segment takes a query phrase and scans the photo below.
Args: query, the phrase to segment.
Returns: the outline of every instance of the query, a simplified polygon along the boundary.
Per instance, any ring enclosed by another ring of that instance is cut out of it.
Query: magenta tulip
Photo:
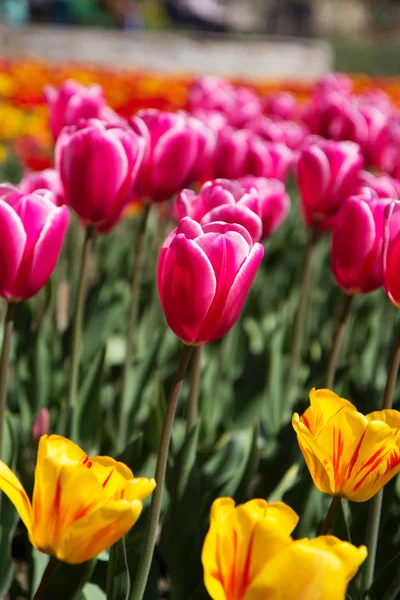
[[[367,192],[371,192],[373,196],[383,198],[400,199],[400,181],[389,176],[384,173],[375,175],[368,171],[360,171],[359,176],[359,185],[356,191],[357,195]]]
[[[303,213],[306,222],[311,228],[322,231],[331,227],[333,219],[344,201],[357,190],[359,173],[364,162],[358,145],[348,142],[323,141],[310,145],[306,145],[300,153],[297,162],[296,169],[297,181],[300,192]]]
[[[86,87],[75,81],[71,80],[66,80],[58,89],[50,85],[45,87],[45,94],[50,112],[50,127],[54,140],[56,140],[64,126],[77,125],[81,119],[89,119],[93,118],[111,121],[116,121],[120,118],[107,106],[103,90],[100,85],[93,85]]]
[[[362,195],[349,197],[342,205],[334,221],[332,232],[331,261],[334,275],[340,287],[346,292],[350,294],[366,293],[374,290],[383,285],[383,272],[382,268],[383,258],[384,220],[385,209],[393,202],[389,199],[373,198]]]
[[[32,429],[32,439],[38,442],[42,435],[46,435],[49,433],[50,423],[50,414],[48,408],[44,406],[39,412],[33,424]]]
[[[245,172],[237,177],[249,174],[259,177],[272,178],[277,179],[281,181],[285,181],[292,166],[294,158],[293,151],[284,144],[272,142],[268,142],[255,135],[250,139]]]
[[[48,190],[52,191],[57,201],[57,205],[60,206],[64,203],[64,189],[58,172],[54,169],[49,168],[41,171],[33,171],[25,173],[25,174],[18,187],[23,194],[29,194],[38,190]]]
[[[270,94],[263,99],[263,104],[264,110],[269,117],[278,118],[286,120],[293,120],[298,118],[300,111],[298,102],[296,96],[291,93],[283,91]]]
[[[326,92],[339,92],[344,95],[350,95],[353,89],[353,85],[352,81],[348,76],[343,73],[337,72],[332,73],[328,73],[322,76],[317,80],[315,88],[315,93]]]
[[[385,228],[384,251],[383,267],[384,283],[386,291],[390,299],[396,306],[400,308],[400,201],[392,201],[386,210],[385,217]]]
[[[260,201],[260,216],[262,223],[262,234],[261,239],[267,239],[283,222],[286,218],[290,209],[290,200],[283,183],[276,179],[250,176],[246,176],[238,180],[243,189],[249,192],[257,190]]]
[[[185,115],[159,111],[155,109],[147,109],[139,111],[129,122],[134,132],[143,137],[146,143],[143,163],[136,186],[137,193],[143,198],[156,202],[168,200],[172,195],[190,183],[195,169],[199,148],[199,140],[198,131],[194,129]]]
[[[167,238],[161,250],[158,265],[158,287],[162,306],[168,324],[177,337],[188,345],[199,345],[217,340],[228,332],[238,318],[263,256],[263,247],[257,243],[253,245],[249,233],[241,225],[216,222],[202,226],[188,217],[181,220],[177,228]]]
[[[69,212],[66,206],[58,207],[56,199],[51,191],[31,193],[27,195],[23,194],[16,188],[6,185],[0,185],[0,255],[2,259],[2,267],[0,271],[0,296],[8,301],[19,302],[35,295],[48,281],[56,265],[67,229],[69,221]]]
[[[235,179],[244,175],[248,174],[248,159],[250,142],[254,135],[252,132],[245,130],[235,130],[230,127],[226,127],[218,137],[214,160],[214,177],[220,178]]]
[[[132,196],[132,190],[141,165],[144,149],[144,140],[126,127],[108,125],[96,119],[81,123],[79,127],[65,128],[58,138],[56,146],[56,165],[63,184],[66,204],[71,207],[85,224],[94,226],[99,230],[108,230],[117,220],[126,203]]]
[[[291,121],[279,119],[273,119],[264,116],[250,121],[246,124],[246,128],[253,132],[260,137],[265,140],[273,142],[279,142],[294,150],[300,147],[309,133],[308,129],[305,125]]]

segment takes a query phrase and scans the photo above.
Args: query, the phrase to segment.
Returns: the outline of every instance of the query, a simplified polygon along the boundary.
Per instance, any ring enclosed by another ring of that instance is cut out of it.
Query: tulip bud
[[[260,218],[262,210],[260,200],[256,189],[244,190],[238,182],[222,179],[217,179],[205,183],[197,196],[190,190],[182,190],[177,198],[176,205],[179,218],[189,216],[203,225],[216,221],[241,224],[250,233],[253,243],[261,240],[262,228],[262,223]]]
[[[2,259],[2,266],[0,270],[0,295],[8,301],[19,302],[33,296],[46,284],[54,269],[58,259],[69,222],[69,213],[66,206],[58,207],[55,196],[50,191],[40,192],[24,195],[16,188],[3,184],[0,188],[0,255]]]
[[[141,197],[145,197],[155,202],[159,202],[167,200],[175,193],[190,183],[198,156],[199,146],[199,136],[188,120],[184,115],[159,111],[155,109],[146,109],[138,112],[130,121],[130,126],[136,134],[143,137],[146,143],[143,163],[136,186],[136,191]]]
[[[95,225],[98,231],[106,231],[117,221],[128,200],[132,198],[133,186],[137,177],[142,160],[144,149],[144,140],[139,136],[134,134],[128,127],[112,126],[96,120],[80,122],[79,127],[65,128],[57,140],[56,149],[56,166],[62,181],[65,193],[65,203],[73,209],[86,225]]]
[[[295,95],[288,92],[276,92],[265,97],[263,104],[264,109],[267,115],[273,118],[277,117],[278,119],[293,120],[299,116],[299,107],[297,99]]]
[[[314,144],[305,146],[300,153],[297,162],[296,169],[297,183],[300,191],[303,213],[306,222],[311,228],[322,231],[331,227],[333,219],[343,202],[357,190],[359,172],[364,162],[358,145],[348,142],[321,141]]]
[[[263,256],[263,247],[257,243],[253,245],[248,231],[240,225],[215,222],[202,226],[190,218],[184,218],[166,240],[160,252],[158,264],[158,288],[163,309],[168,324],[177,337],[186,344],[199,345],[217,340],[229,331],[238,318]]]
[[[279,180],[270,178],[256,177],[249,175],[238,180],[243,189],[249,192],[257,190],[260,201],[260,216],[262,223],[262,234],[261,239],[266,239],[281,225],[286,218],[290,209],[290,200],[283,183]]]
[[[218,178],[235,179],[244,175],[248,174],[248,164],[249,146],[250,140],[255,136],[252,132],[245,130],[235,130],[227,126],[218,137],[214,161],[214,176]]]
[[[58,173],[55,169],[48,168],[41,171],[26,172],[18,187],[23,194],[29,194],[38,190],[50,190],[55,196],[57,201],[57,205],[60,206],[64,203],[64,192],[62,183]]]
[[[249,143],[249,149],[247,157],[246,171],[243,175],[249,174],[257,177],[272,178],[277,179],[281,181],[285,181],[292,165],[294,156],[293,151],[284,144],[264,141],[256,136],[253,136]]]
[[[309,133],[308,129],[305,125],[291,121],[279,119],[272,119],[268,117],[260,117],[246,123],[246,128],[253,132],[264,140],[274,142],[279,142],[294,150],[298,148],[302,144]]]
[[[364,293],[372,291],[383,285],[383,273],[382,269],[384,225],[384,215],[386,207],[392,202],[388,199],[372,198],[366,196],[353,196],[346,200],[339,211],[334,221],[332,232],[332,246],[331,259],[334,275],[340,287],[346,292],[351,294]]]
[[[385,228],[384,251],[383,263],[384,283],[386,291],[390,299],[396,306],[400,308],[400,279],[399,275],[400,271],[400,202],[396,201],[392,201],[386,209],[385,218]]]
[[[45,87],[45,94],[50,112],[50,127],[54,140],[56,140],[64,126],[77,125],[81,119],[89,119],[93,118],[105,120],[117,120],[120,118],[107,106],[103,90],[100,85],[94,85],[86,87],[75,81],[71,80],[66,80],[58,89],[50,85]]]
[[[45,435],[49,433],[50,417],[49,411],[47,407],[43,407],[39,412],[34,422],[32,429],[32,438],[34,441],[38,441],[42,435]]]

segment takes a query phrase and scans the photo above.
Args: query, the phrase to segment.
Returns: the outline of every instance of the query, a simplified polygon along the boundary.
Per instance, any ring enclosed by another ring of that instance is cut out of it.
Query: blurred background
[[[0,17],[3,33],[7,26],[43,25],[118,29],[124,30],[134,37],[141,31],[171,31],[176,30],[196,32],[204,34],[238,34],[265,36],[292,36],[304,38],[321,38],[328,41],[333,51],[333,67],[338,70],[377,73],[383,75],[398,74],[400,61],[400,46],[397,42],[400,25],[400,0],[395,0],[0,0]]]

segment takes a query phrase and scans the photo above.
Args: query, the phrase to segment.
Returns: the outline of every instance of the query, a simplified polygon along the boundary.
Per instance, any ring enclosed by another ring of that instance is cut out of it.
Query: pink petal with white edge
[[[10,206],[0,199],[0,253],[1,259],[0,282],[0,295],[9,300],[13,299],[13,288],[21,263],[24,252],[26,241],[26,235],[21,221],[16,213]]]
[[[227,333],[238,319],[243,306],[262,260],[264,253],[264,247],[257,242],[252,248],[249,256],[242,266],[235,279],[228,296],[224,310],[221,316],[219,325],[209,342],[215,341]]]
[[[236,223],[240,224],[246,228],[250,234],[253,242],[254,243],[261,239],[262,231],[262,223],[260,217],[247,207],[238,204],[236,205],[225,205],[214,208],[204,216],[201,222],[202,225],[215,221],[224,221],[228,223]]]
[[[215,221],[210,223],[209,223],[202,226],[203,232],[206,233],[212,232],[227,233],[230,231],[234,231],[240,233],[241,235],[246,241],[250,249],[253,244],[252,239],[248,231],[244,226],[237,223],[227,223],[224,221]]]
[[[195,242],[186,238],[183,234],[179,234],[171,243],[163,259],[162,273],[159,279],[159,292],[167,322],[174,334],[185,343],[190,344],[197,341],[197,335],[212,302],[216,291],[216,278],[209,259]]]

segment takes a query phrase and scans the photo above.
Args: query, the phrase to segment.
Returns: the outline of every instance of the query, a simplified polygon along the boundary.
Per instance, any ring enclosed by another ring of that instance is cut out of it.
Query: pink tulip
[[[217,135],[213,129],[200,120],[186,113],[178,113],[183,115],[186,118],[187,124],[193,132],[193,137],[197,140],[196,158],[189,176],[188,177],[188,182],[194,182],[203,181],[213,176],[213,163],[217,141]]]
[[[253,132],[260,137],[265,140],[273,142],[279,142],[284,144],[293,150],[297,149],[302,144],[309,133],[308,129],[305,125],[291,121],[279,119],[272,119],[268,117],[260,117],[251,121],[246,124],[246,128]]]
[[[270,94],[266,96],[263,102],[264,111],[265,111],[267,115],[273,118],[278,118],[286,120],[293,120],[298,118],[300,110],[296,96],[288,92],[283,91]]]
[[[383,285],[383,273],[382,266],[383,256],[384,218],[385,210],[391,203],[391,199],[372,198],[360,195],[350,197],[344,202],[335,219],[332,230],[332,242],[331,259],[334,275],[340,287],[346,292],[351,294],[366,293],[374,290]]]
[[[255,136],[252,132],[245,130],[235,130],[227,126],[218,137],[214,160],[214,177],[220,178],[235,179],[249,173],[247,168],[250,140]]]
[[[44,407],[39,412],[34,422],[32,429],[32,438],[34,441],[38,441],[42,435],[45,435],[49,433],[50,421],[50,414],[48,408]]]
[[[245,87],[238,87],[234,93],[234,107],[232,111],[228,116],[230,124],[234,127],[240,128],[245,126],[245,124],[249,121],[259,117],[262,115],[262,104],[259,95],[254,91]]]
[[[290,209],[290,200],[283,183],[277,179],[249,176],[245,176],[238,180],[243,189],[249,192],[257,190],[259,196],[261,211],[259,215],[262,222],[262,234],[261,239],[267,239],[283,222],[286,218]]]
[[[51,191],[37,192],[26,195],[20,192],[17,188],[7,185],[0,185],[0,255],[2,259],[2,267],[0,271],[0,296],[9,301],[19,302],[35,295],[48,281],[56,265],[67,229],[69,221],[69,212],[66,206],[58,207],[56,199]]]
[[[247,155],[246,171],[237,177],[249,174],[259,177],[272,178],[277,179],[281,181],[285,181],[293,163],[294,155],[292,150],[288,148],[285,144],[265,141],[257,136],[253,136],[249,142],[249,147]]]
[[[181,219],[187,216],[203,225],[216,221],[239,224],[246,228],[252,239],[253,243],[259,241],[262,235],[261,204],[257,191],[253,189],[246,192],[238,182],[224,179],[218,179],[204,183],[198,195],[191,191],[184,188],[177,197],[176,204],[178,217]]]
[[[172,330],[185,344],[198,345],[215,341],[227,333],[238,318],[263,256],[263,247],[257,243],[253,245],[249,234],[245,228],[240,225],[217,222],[202,226],[188,217],[181,220],[177,228],[167,238],[161,250],[158,265],[158,286],[161,302],[167,322]]]
[[[363,159],[358,146],[351,142],[336,142],[328,140],[305,146],[299,155],[296,167],[297,182],[300,192],[303,213],[306,223],[312,228],[323,231],[331,227],[333,219],[340,207],[347,198],[355,192],[358,182],[359,172],[363,164]]]
[[[359,184],[356,191],[356,195],[363,194],[369,191],[374,196],[382,198],[400,199],[400,181],[397,180],[384,173],[375,175],[368,171],[360,171],[359,176]]]
[[[390,299],[396,306],[400,308],[400,221],[400,201],[392,201],[386,209],[385,218],[385,231],[384,248],[383,267],[384,283],[386,291]]]
[[[221,133],[224,128],[228,125],[228,120],[226,116],[222,113],[218,111],[214,110],[208,110],[200,108],[196,108],[191,111],[191,115],[203,123],[217,135]]]
[[[348,95],[352,92],[353,84],[350,78],[346,75],[337,71],[336,73],[329,73],[324,75],[320,77],[316,83],[315,90],[316,93],[333,91],[342,93],[344,95]]]
[[[132,189],[137,177],[142,160],[144,149],[144,142],[141,137],[133,133],[129,127],[111,126],[96,119],[80,123],[79,127],[65,128],[58,138],[56,146],[56,166],[61,178],[65,193],[65,201],[77,214],[86,225],[94,225],[99,230],[107,230],[116,222],[126,203],[132,196]]]
[[[136,186],[137,193],[143,198],[151,199],[154,203],[167,200],[175,193],[193,181],[192,177],[195,170],[198,157],[199,145],[199,138],[198,131],[193,128],[186,116],[152,109],[140,110],[129,122],[134,132],[143,137],[146,143],[143,163]]]
[[[100,85],[93,85],[86,87],[75,81],[71,80],[66,80],[58,89],[50,85],[45,87],[45,94],[50,112],[50,127],[54,140],[56,140],[64,126],[77,125],[81,119],[88,119],[93,118],[105,120],[117,120],[120,118],[107,106],[103,90]]]
[[[60,206],[64,203],[64,192],[62,183],[58,173],[55,169],[48,168],[41,171],[33,171],[25,173],[25,174],[18,187],[23,194],[29,194],[38,190],[51,190],[56,197],[57,205]]]

